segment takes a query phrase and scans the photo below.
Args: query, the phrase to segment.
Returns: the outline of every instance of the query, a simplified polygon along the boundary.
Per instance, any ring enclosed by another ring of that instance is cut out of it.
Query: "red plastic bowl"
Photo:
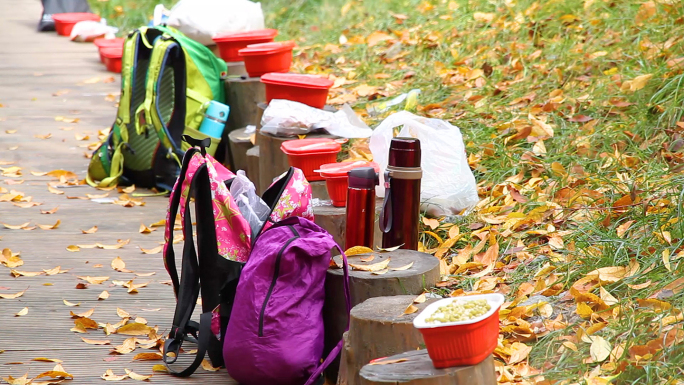
[[[66,36],[70,36],[72,30],[75,24],[81,21],[100,21],[100,16],[96,14],[90,13],[62,13],[58,14],[53,14],[52,17],[55,23],[55,27],[56,31],[59,35]]]
[[[293,41],[285,42],[273,42],[258,44],[253,44],[239,50],[239,55],[244,59],[245,69],[250,77],[260,77],[268,73],[275,72],[285,73],[289,71],[292,63],[292,51],[295,45]]]
[[[105,64],[105,59],[101,51],[104,48],[116,48],[123,47],[125,40],[124,38],[116,38],[112,39],[98,38],[93,41],[94,45],[98,47],[99,54],[101,62]]]
[[[261,81],[265,84],[265,88],[267,103],[274,99],[284,99],[299,102],[315,108],[323,108],[326,102],[329,90],[335,82],[331,80],[320,76],[312,75],[285,73],[269,73],[261,76]]]
[[[475,365],[485,360],[497,347],[499,331],[499,310],[504,301],[503,294],[484,294],[444,299],[432,303],[414,319],[414,326],[419,329],[423,336],[428,353],[436,368],[443,368],[459,366]],[[444,305],[453,300],[472,300],[486,298],[492,307],[488,313],[471,321],[453,322],[445,324],[426,324],[425,319],[431,316],[437,308]]]
[[[212,38],[217,45],[222,59],[227,62],[238,62],[244,59],[238,54],[239,50],[245,48],[249,45],[263,43],[272,42],[274,38],[278,35],[278,31],[274,29],[264,29],[260,30],[257,30],[245,32],[224,34],[215,36]]]
[[[355,168],[366,167],[371,167],[375,168],[376,172],[379,172],[379,166],[376,162],[358,161],[350,161],[352,162],[331,163],[321,165],[319,171],[321,175],[326,181],[326,188],[334,207],[345,207],[347,203],[348,177],[348,171],[349,171]]]
[[[319,181],[324,179],[316,170],[322,165],[328,163],[334,163],[338,154],[341,149],[341,145],[332,139],[326,138],[317,138],[315,139],[304,139],[284,141],[281,145],[281,150],[288,155],[288,160],[291,166],[301,169],[308,181]]]
[[[108,71],[118,73],[120,73],[122,69],[122,63],[123,47],[112,47],[108,48],[103,48],[100,50],[101,54],[104,58],[104,63]]]

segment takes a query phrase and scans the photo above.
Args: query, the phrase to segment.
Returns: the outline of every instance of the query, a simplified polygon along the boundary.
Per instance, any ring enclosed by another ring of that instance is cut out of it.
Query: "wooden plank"
[[[35,28],[41,10],[39,1],[23,1],[19,7],[14,0],[0,0],[0,72],[0,168],[21,167],[18,177],[0,176],[0,188],[19,191],[41,205],[22,209],[9,202],[0,202],[0,223],[15,225],[24,223],[50,225],[60,220],[60,226],[53,230],[10,230],[0,224],[0,248],[20,253],[23,264],[14,269],[25,272],[40,272],[60,266],[64,274],[14,277],[9,267],[0,265],[0,294],[12,294],[25,290],[23,296],[0,301],[0,377],[19,377],[28,372],[30,378],[51,369],[56,363],[31,361],[38,356],[62,360],[64,368],[75,377],[69,384],[90,384],[102,382],[101,376],[108,368],[121,376],[126,368],[145,375],[153,374],[151,367],[161,361],[133,361],[135,354],[154,350],[137,349],[131,354],[113,355],[110,350],[128,337],[116,334],[107,336],[101,328],[82,334],[69,331],[75,324],[70,312],[81,313],[94,309],[91,319],[101,323],[115,323],[120,321],[117,308],[144,319],[163,335],[171,326],[175,301],[160,254],[143,254],[140,248],[153,249],[163,242],[163,227],[147,235],[139,232],[140,223],[148,225],[165,218],[168,198],[163,196],[143,196],[145,206],[125,207],[114,204],[102,204],[89,199],[67,199],[68,196],[83,197],[107,194],[86,185],[59,187],[60,195],[49,192],[46,184],[58,181],[50,176],[35,176],[30,173],[62,169],[76,173],[79,179],[84,179],[89,160],[83,154],[89,153],[88,144],[98,141],[97,132],[110,126],[116,116],[116,101],[107,96],[119,94],[120,76],[105,71],[92,44],[77,44],[51,33],[36,33]],[[234,384],[225,371],[211,372],[200,369],[193,377],[181,379],[155,372],[149,383],[168,384]],[[77,252],[67,251],[66,246],[96,244],[115,245],[118,239],[130,239],[130,243],[119,249],[82,249]],[[75,288],[84,276],[110,278],[101,284],[90,284],[84,289]],[[148,284],[133,294],[113,281],[131,281]],[[131,272],[115,271],[109,264],[119,256]],[[82,337],[95,340],[111,340],[110,345],[93,345],[83,342]],[[56,120],[58,116],[79,119],[77,124]],[[81,232],[98,225],[98,231],[90,235]],[[97,300],[104,289],[111,295],[105,300]],[[121,193],[111,190],[108,197],[120,199]],[[76,134],[89,136],[89,140],[76,140]],[[40,213],[57,207],[57,212],[49,215]],[[28,313],[22,316],[14,316],[26,306]],[[75,307],[66,306],[62,300],[80,304]],[[141,278],[134,273],[156,273]],[[52,136],[45,140],[35,136],[48,134]],[[186,354],[179,359],[186,361],[192,358]],[[133,193],[151,193],[139,189]]]

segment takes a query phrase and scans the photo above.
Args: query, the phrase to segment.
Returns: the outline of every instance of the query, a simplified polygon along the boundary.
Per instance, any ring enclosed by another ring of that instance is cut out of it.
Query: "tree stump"
[[[297,137],[278,137],[259,131],[257,135],[256,144],[260,146],[259,186],[263,192],[268,188],[275,178],[287,171],[290,166],[287,155],[283,153],[280,147],[283,142],[298,139]],[[337,137],[325,134],[312,133],[306,136],[308,138],[335,138]]]
[[[227,104],[229,105],[230,111],[226,128],[228,132],[250,125],[256,125],[259,119],[259,109],[256,105],[266,99],[264,85],[259,78],[254,78],[240,77],[238,78],[228,78],[225,83]]]
[[[438,299],[429,299],[423,303],[414,305],[418,310],[411,314],[403,314],[406,308],[413,303],[416,295],[402,295],[370,298],[352,309],[351,313],[350,330],[345,333],[345,350],[342,354],[338,385],[359,385],[359,372],[364,365],[368,364],[371,360],[425,347],[422,335],[413,325],[413,319],[428,305]]]
[[[314,199],[318,199],[322,201],[330,200],[328,192],[325,181],[313,181],[309,182],[312,189],[312,195]]]
[[[346,207],[335,207],[331,205],[314,206],[314,222],[320,226],[333,236],[334,240],[343,248],[345,243],[346,217]]]
[[[405,359],[406,361],[381,365],[365,365],[360,372],[360,385],[394,384],[411,385],[497,385],[497,379],[492,355],[478,365],[436,369],[428,355],[427,350],[419,350],[402,353],[391,357],[387,357],[386,361]]]
[[[246,128],[240,128],[242,129],[235,130],[229,133],[229,140],[231,160],[230,163],[231,169],[235,172],[238,170],[245,170],[247,173],[247,151],[253,147],[250,138],[250,134],[246,134]]]
[[[426,289],[434,286],[440,278],[439,265],[439,260],[431,255],[411,250],[400,249],[392,252],[374,253],[375,257],[372,261],[363,262],[359,259],[370,256],[366,254],[349,257],[349,263],[360,265],[375,264],[390,258],[389,268],[395,268],[405,266],[413,262],[412,266],[405,270],[389,270],[386,274],[376,275],[368,272],[349,269],[349,278],[352,306],[356,306],[370,298],[386,296],[405,295],[419,295]],[[338,343],[347,327],[347,317],[343,284],[343,274],[341,269],[329,269],[326,276],[326,296],[323,314],[326,327],[325,336],[325,352],[329,351]],[[330,365],[325,376],[332,381],[337,381],[339,366],[339,358]],[[336,256],[335,260],[339,265],[341,261],[340,256]]]
[[[254,146],[246,152],[247,163],[247,167],[246,172],[247,176],[255,185],[257,193],[261,195],[261,189],[260,191],[258,182],[259,178],[259,165],[260,151],[259,146]]]
[[[258,103],[257,107],[258,107],[257,121],[256,126],[257,126],[257,130],[261,130],[262,126],[261,123],[264,112],[268,106],[269,105],[265,102],[260,102],[262,103]]]
[[[247,71],[246,71],[244,62],[240,61],[242,62],[227,62],[227,73],[228,77],[246,77],[248,76]]]

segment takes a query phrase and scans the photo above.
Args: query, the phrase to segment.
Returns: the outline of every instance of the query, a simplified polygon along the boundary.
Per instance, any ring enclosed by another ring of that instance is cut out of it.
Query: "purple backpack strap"
[[[323,372],[336,358],[343,348],[344,340],[340,340],[336,346],[330,351],[328,355],[312,374],[305,385],[313,385],[319,378]],[[344,252],[339,245],[334,244],[341,254],[343,264],[344,286],[345,300],[347,308],[347,326],[346,330],[350,329],[349,328],[351,305],[351,301],[349,284],[348,269],[347,258]]]

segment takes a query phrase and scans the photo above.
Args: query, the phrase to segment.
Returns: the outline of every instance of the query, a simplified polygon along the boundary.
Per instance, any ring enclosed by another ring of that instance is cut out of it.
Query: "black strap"
[[[170,222],[166,224],[169,229],[169,240],[170,244],[166,247],[166,252],[164,256],[165,264],[169,273],[172,282],[175,296],[178,297],[179,279],[175,259],[175,254],[173,246],[173,236],[175,219],[178,213],[178,211],[182,194],[182,185],[185,180],[190,161],[197,149],[191,148],[185,154],[180,174],[177,181],[177,191],[172,191],[169,206],[169,214],[168,218]]]
[[[163,358],[165,363],[171,374],[180,377],[187,377],[193,374],[201,364],[205,356],[206,350],[210,343],[211,335],[211,325],[213,313],[211,312],[205,312],[200,316],[199,331],[199,336],[197,340],[197,353],[194,360],[190,366],[178,373],[168,366],[176,361],[182,342],[171,338],[167,339],[164,345],[164,354]],[[167,359],[167,352],[174,352],[175,355],[172,361]]]
[[[190,376],[200,366],[211,339],[211,328],[212,312],[206,312],[201,315],[199,324],[190,319],[195,308],[200,290],[200,275],[198,257],[193,236],[193,228],[190,207],[191,202],[188,196],[184,212],[183,229],[185,241],[184,241],[181,276],[179,281],[175,260],[175,255],[172,243],[168,247],[164,257],[174,288],[177,300],[172,329],[165,343],[163,359],[170,373],[176,376],[183,377]],[[169,208],[169,219],[174,221],[178,212],[182,191],[182,185],[186,178],[188,168],[192,156],[198,149],[192,148],[186,153],[178,182],[176,191],[173,191]],[[196,358],[190,366],[181,371],[176,371],[169,366],[176,361],[183,343],[186,339],[198,344]],[[201,165],[197,170],[190,184],[190,191],[195,190],[197,183],[203,178],[208,180],[208,172],[205,165]],[[170,227],[170,242],[173,242],[173,232],[174,222],[166,224]]]
[[[197,139],[189,135],[184,135],[183,134],[182,139],[193,147],[199,147],[200,150],[203,156],[206,156],[206,148],[209,148],[211,145],[211,138]]]
[[[384,175],[385,185],[385,195],[382,209],[380,214],[379,223],[379,229],[385,234],[390,232],[392,228],[393,217],[392,216],[392,210],[391,187],[391,180],[392,178],[389,171],[386,171]]]
[[[344,341],[342,338],[338,343],[328,354],[327,356],[311,375],[305,384],[306,385],[314,385],[318,379],[326,368],[338,357],[343,347]],[[347,312],[347,327],[345,331],[349,331],[350,321],[350,313],[352,308],[351,301],[351,296],[349,284],[348,267],[347,258],[344,252],[336,243],[335,246],[340,253],[343,264],[343,275],[344,279],[343,283],[343,287]]]

